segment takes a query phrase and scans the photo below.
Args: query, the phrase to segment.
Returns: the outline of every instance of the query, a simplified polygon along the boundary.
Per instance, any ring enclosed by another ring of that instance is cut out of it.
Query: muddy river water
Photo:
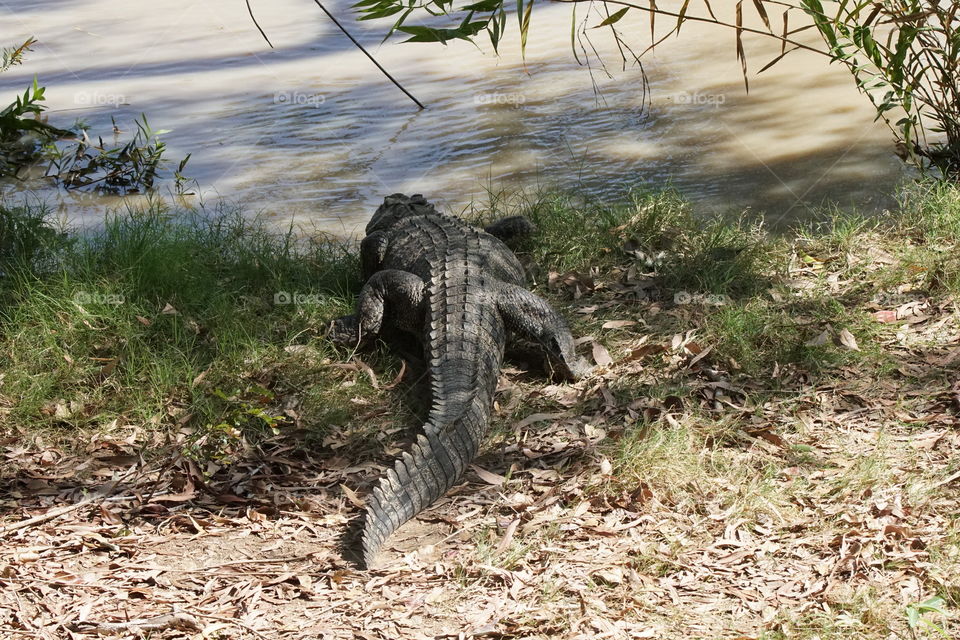
[[[825,200],[872,210],[889,206],[892,189],[905,173],[892,151],[892,138],[843,68],[800,50],[758,76],[754,72],[779,53],[779,44],[756,36],[745,41],[751,70],[749,95],[745,91],[731,33],[691,24],[644,59],[650,93],[645,97],[638,68],[621,68],[614,44],[598,30],[594,39],[613,76],[578,65],[570,49],[570,5],[545,3],[535,7],[525,63],[519,54],[514,18],[498,58],[488,46],[380,43],[388,24],[352,20],[347,0],[327,4],[379,61],[428,107],[422,111],[385,79],[310,0],[252,0],[253,9],[275,48],[264,43],[239,0],[170,0],[154,4],[115,0],[0,0],[0,45],[9,46],[32,35],[40,40],[23,65],[0,75],[0,104],[6,104],[36,76],[46,88],[51,122],[68,126],[79,117],[107,138],[112,119],[127,132],[142,112],[156,129],[165,129],[170,159],[192,153],[187,169],[206,202],[222,197],[277,219],[337,233],[354,233],[386,193],[421,192],[454,212],[493,190],[560,185],[605,198],[622,198],[630,188],[673,184],[701,211],[764,210],[774,224],[805,218]],[[52,191],[40,194],[75,221],[94,220],[111,201],[77,198]],[[645,16],[629,17],[620,25],[642,50],[650,40]]]

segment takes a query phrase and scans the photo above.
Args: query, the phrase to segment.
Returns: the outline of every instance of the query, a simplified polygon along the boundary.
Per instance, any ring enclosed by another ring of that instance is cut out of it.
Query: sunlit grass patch
[[[719,218],[704,221],[695,216],[689,203],[673,190],[651,191],[638,190],[629,194],[623,202],[607,203],[585,198],[575,193],[556,191],[490,193],[487,202],[473,206],[472,215],[486,221],[510,215],[524,215],[537,226],[536,233],[519,243],[518,251],[539,269],[563,272],[598,272],[623,263],[625,256],[634,256],[644,269],[656,269],[663,285],[672,289],[715,295],[742,295],[758,291],[764,282],[759,272],[766,259],[762,250],[763,228],[756,220]]]
[[[489,192],[486,201],[473,204],[470,216],[487,222],[514,215],[524,215],[536,225],[536,233],[520,242],[517,250],[541,269],[561,271],[586,271],[592,268],[612,266],[621,260],[623,247],[627,242],[640,243],[654,251],[668,243],[677,230],[693,223],[689,206],[677,193],[670,191],[633,193],[622,203],[607,203],[584,197],[577,193],[558,190],[540,190],[515,192]]]
[[[917,240],[929,243],[939,241],[953,243],[960,235],[960,193],[955,185],[948,181],[939,181],[929,180],[906,186],[900,193],[900,210],[899,221]]]

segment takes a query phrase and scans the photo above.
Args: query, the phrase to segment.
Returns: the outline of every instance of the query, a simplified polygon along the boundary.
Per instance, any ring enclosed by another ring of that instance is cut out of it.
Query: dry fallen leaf
[[[345,485],[341,483],[340,487],[344,494],[347,498],[355,507],[360,508],[364,508],[365,504],[363,500],[351,489]]]
[[[495,549],[495,553],[499,554],[506,550],[510,546],[517,528],[520,523],[520,518],[514,518],[507,527],[502,538]]]
[[[649,355],[665,352],[668,348],[664,345],[660,344],[647,344],[640,347],[632,349],[629,354],[625,359],[627,361],[632,361],[644,358]]]
[[[592,353],[595,363],[600,366],[608,366],[612,364],[613,360],[606,348],[602,345],[600,343],[594,342],[592,346]]]
[[[838,337],[841,344],[844,347],[848,350],[856,351],[860,350],[855,337],[845,328],[839,332]]]
[[[483,481],[495,486],[503,485],[506,481],[506,477],[486,470],[474,464],[469,465],[474,471]]]
[[[612,320],[604,323],[602,326],[603,329],[610,329],[621,328],[636,325],[637,323],[636,321],[628,320]]]
[[[875,320],[882,323],[894,323],[898,321],[897,312],[894,310],[881,310],[875,312],[872,314]]]
[[[599,466],[601,474],[608,476],[612,475],[613,469],[611,462],[605,457],[603,457],[600,462]]]

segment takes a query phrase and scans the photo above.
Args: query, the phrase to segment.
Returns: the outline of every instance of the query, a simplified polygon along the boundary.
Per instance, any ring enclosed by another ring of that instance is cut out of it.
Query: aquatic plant
[[[159,136],[167,131],[153,131],[144,114],[136,123],[136,132],[129,142],[110,147],[100,138],[95,142],[91,140],[83,123],[77,122],[69,129],[62,129],[49,124],[43,119],[45,88],[34,78],[32,85],[12,103],[0,111],[0,178],[20,179],[34,167],[39,167],[43,176],[56,184],[69,189],[84,189],[123,195],[128,193],[148,191],[154,187],[166,148]],[[31,37],[20,45],[0,51],[0,72],[22,63],[24,56],[36,41]],[[188,154],[179,164],[174,174],[176,188],[180,193],[187,180],[182,173],[189,158]]]

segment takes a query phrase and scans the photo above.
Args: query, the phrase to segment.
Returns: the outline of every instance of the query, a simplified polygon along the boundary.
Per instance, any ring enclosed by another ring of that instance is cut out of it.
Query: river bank
[[[929,627],[911,630],[906,609],[939,596],[948,615],[924,612],[923,618],[953,633],[960,604],[960,502],[957,369],[960,364],[960,191],[948,184],[921,184],[901,193],[898,213],[878,217],[827,209],[817,222],[771,236],[760,218],[697,219],[684,199],[669,191],[632,194],[631,204],[611,206],[576,193],[494,194],[470,210],[478,219],[525,213],[540,231],[521,251],[537,289],[568,317],[595,372],[577,385],[551,383],[522,361],[504,369],[491,435],[473,475],[391,541],[385,570],[361,573],[343,560],[339,544],[372,479],[417,422],[410,369],[384,349],[354,354],[332,348],[322,336],[329,319],[349,310],[359,284],[353,247],[320,237],[307,242],[274,233],[235,210],[173,211],[158,203],[144,211],[118,213],[96,237],[62,235],[37,208],[1,207],[0,434],[5,456],[0,472],[0,631],[55,638],[110,622],[121,637],[138,637],[136,621],[178,610],[189,616],[152,637],[223,633],[233,637],[437,637],[461,632],[515,637],[838,638],[938,637]],[[91,500],[46,521],[16,524],[85,498]]]

